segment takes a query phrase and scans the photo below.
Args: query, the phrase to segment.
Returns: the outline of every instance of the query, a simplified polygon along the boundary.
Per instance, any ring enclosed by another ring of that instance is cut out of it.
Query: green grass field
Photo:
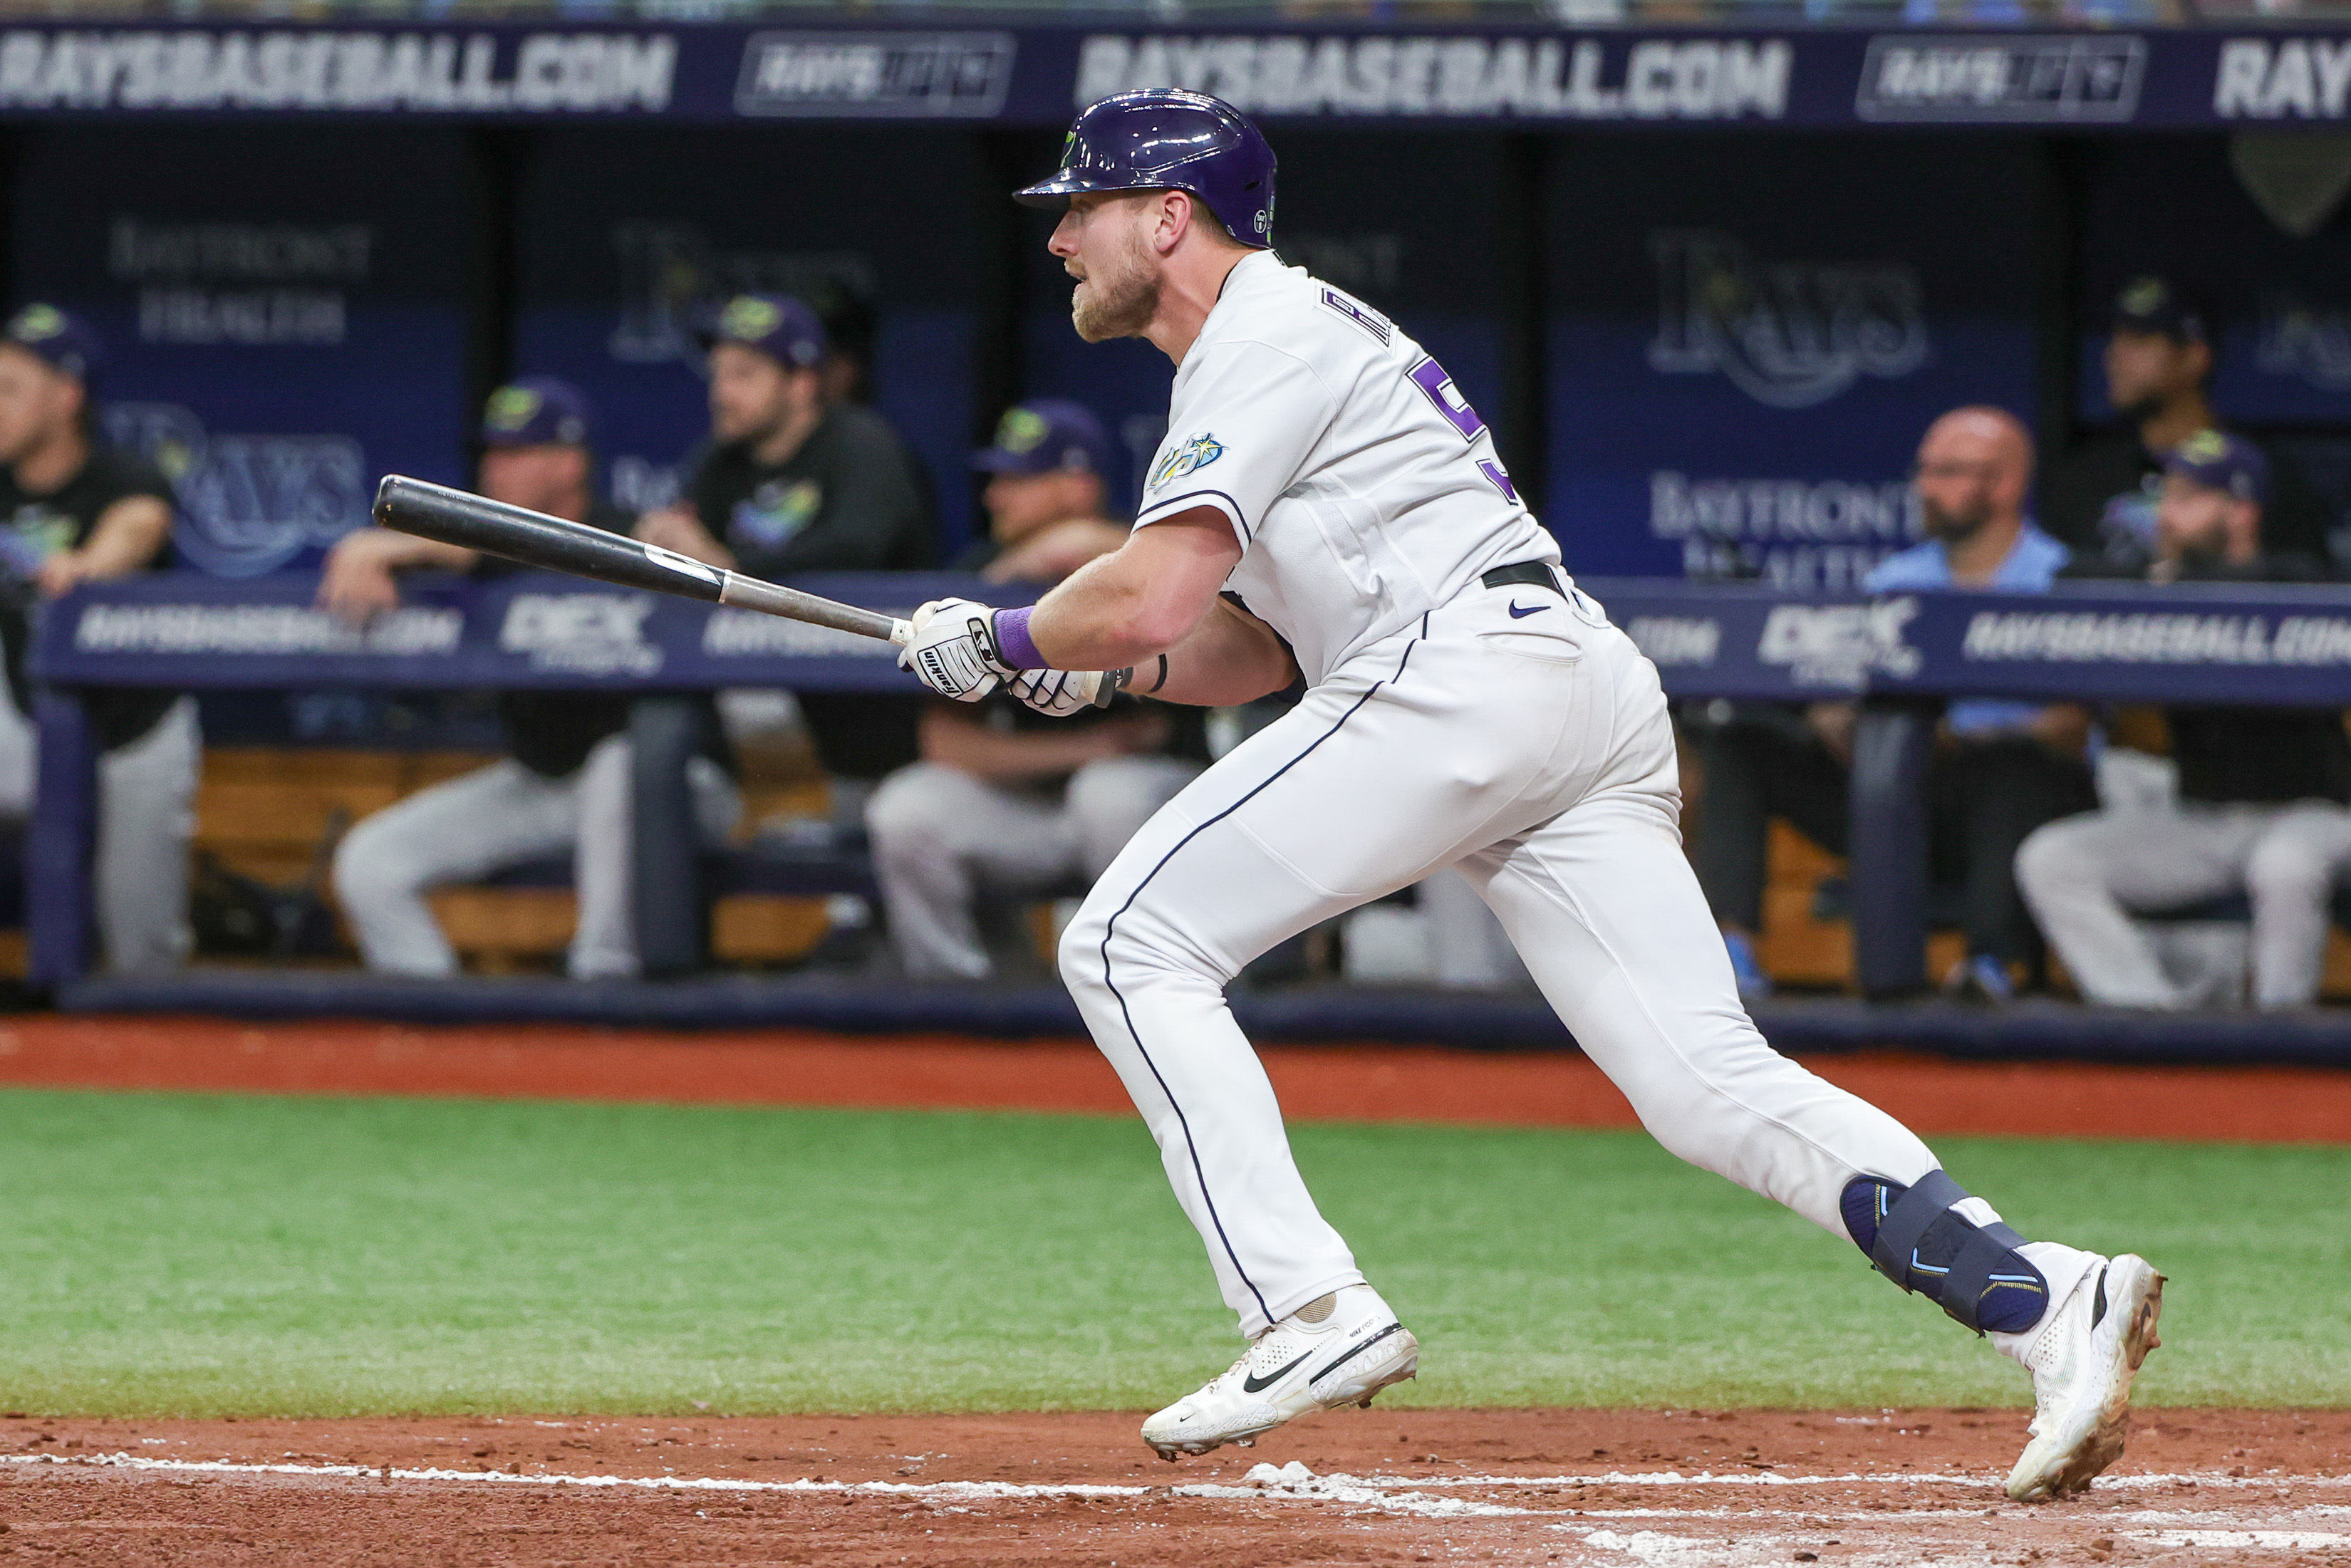
[[[1237,1354],[1238,1343],[1139,1122],[1075,1116],[0,1092],[7,1178],[0,1221],[8,1323],[0,1339],[0,1400],[48,1415],[733,1412],[1145,1407],[1189,1388]],[[1326,1208],[1425,1343],[1424,1373],[1397,1403],[1769,1406],[2030,1403],[2022,1374],[1926,1305],[1872,1276],[1855,1249],[1626,1134],[1322,1125],[1297,1130],[1298,1157]],[[2162,1350],[2140,1384],[2148,1403],[2351,1405],[2351,1149],[1944,1139],[1947,1167],[2026,1232],[2144,1253],[2170,1273]]]

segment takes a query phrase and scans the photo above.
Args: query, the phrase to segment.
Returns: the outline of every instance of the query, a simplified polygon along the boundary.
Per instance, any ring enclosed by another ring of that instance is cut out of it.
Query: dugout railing
[[[529,573],[482,586],[454,580],[419,581],[403,608],[358,632],[312,607],[315,580],[297,573],[238,582],[169,573],[83,587],[42,612],[31,662],[40,679],[41,786],[26,851],[31,976],[67,1004],[92,996],[89,875],[95,764],[80,695],[106,685],[193,690],[620,689],[643,695],[637,738],[649,753],[637,798],[640,931],[698,930],[708,893],[683,789],[660,789],[663,770],[681,778],[693,739],[661,698],[726,686],[911,693],[886,645],[755,614]],[[1928,892],[1922,779],[1941,704],[1955,695],[1990,695],[2110,702],[2351,706],[2351,591],[2324,587],[2173,587],[2086,583],[2050,596],[1924,592],[1873,598],[1652,580],[1584,581],[1648,654],[1675,697],[1862,701],[1852,780],[1854,833],[1849,877],[1856,979],[1865,995],[1902,996],[1924,989]],[[897,611],[951,591],[1007,597],[1001,585],[925,574],[802,579],[827,596]],[[862,868],[773,854],[717,872],[733,884],[809,894],[852,885]],[[1455,1017],[1400,1020],[1414,1039],[1494,1033],[1529,1043],[1546,1028],[1461,1002]],[[799,988],[809,1020],[849,1025],[866,1005],[848,985],[820,993]],[[556,1004],[563,1015],[643,1016],[643,996],[589,989]],[[1002,998],[971,1004],[1013,1032],[1053,1024],[1061,1009]],[[758,1016],[758,998],[731,981],[719,1016]],[[1823,1015],[1805,1027],[1833,1036],[1843,1027]]]

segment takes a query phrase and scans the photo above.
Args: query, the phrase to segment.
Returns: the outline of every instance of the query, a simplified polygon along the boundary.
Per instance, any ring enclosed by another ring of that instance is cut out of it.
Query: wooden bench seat
[[[338,810],[354,822],[421,789],[496,760],[477,753],[296,747],[209,747],[198,798],[196,848],[213,852],[228,869],[279,885],[297,883],[306,875]],[[494,974],[559,967],[576,922],[576,903],[569,888],[462,886],[443,887],[429,896],[436,916],[469,969]],[[738,893],[720,898],[714,914],[714,946],[719,957],[732,964],[781,964],[802,956],[826,932],[824,899]],[[821,812],[827,800],[821,779],[804,779],[745,791],[745,831],[777,815]]]

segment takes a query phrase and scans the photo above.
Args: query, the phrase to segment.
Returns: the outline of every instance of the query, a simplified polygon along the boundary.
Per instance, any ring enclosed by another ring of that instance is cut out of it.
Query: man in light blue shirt
[[[1947,988],[1995,1000],[2012,995],[2015,967],[2036,967],[2043,949],[2013,883],[2013,854],[2024,837],[2042,823],[2087,807],[2094,798],[2084,758],[2089,718],[2079,706],[1985,698],[1955,700],[1946,712],[1928,782],[1934,881],[1959,888],[1969,956],[1946,978]],[[1705,822],[1693,856],[1748,991],[1769,988],[1752,946],[1761,915],[1768,819],[1780,815],[1831,852],[1845,852],[1847,784],[1855,708],[1852,703],[1821,703],[1793,714],[1750,715],[1715,727],[1703,740],[1706,772]],[[2030,437],[2018,421],[2002,410],[1970,406],[1941,416],[1922,440],[1915,476],[1926,540],[1883,561],[1865,581],[1871,591],[2046,591],[2070,553],[2023,515],[2034,460]]]

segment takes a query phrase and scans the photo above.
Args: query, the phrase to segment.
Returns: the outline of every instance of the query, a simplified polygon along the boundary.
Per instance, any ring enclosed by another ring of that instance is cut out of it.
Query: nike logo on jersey
[[[1509,606],[1510,614],[1514,619],[1522,619],[1531,614],[1541,612],[1552,607],[1549,605],[1541,605],[1531,607],[1520,607],[1513,600]]]
[[[1243,1386],[1245,1391],[1252,1394],[1262,1391],[1301,1364],[1314,1354],[1311,1348],[1293,1360],[1261,1378],[1252,1375],[1245,1376]]]

